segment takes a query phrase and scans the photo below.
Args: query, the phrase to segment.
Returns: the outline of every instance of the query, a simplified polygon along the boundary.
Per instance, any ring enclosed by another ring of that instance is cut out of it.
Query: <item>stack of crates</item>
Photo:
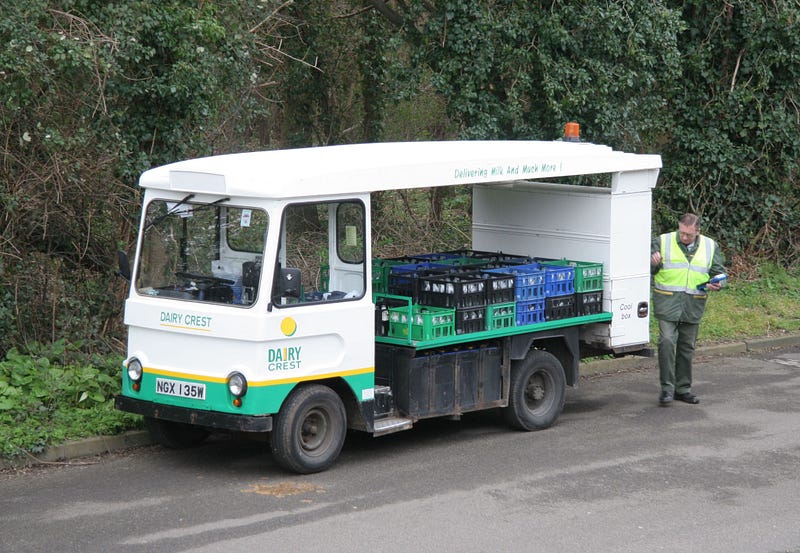
[[[545,321],[565,319],[576,316],[575,301],[574,276],[575,272],[573,266],[560,266],[546,262],[542,264],[545,271]]]
[[[515,318],[515,326],[522,326],[544,322],[545,318],[545,272],[543,267],[538,264],[524,264],[486,270],[489,272],[504,273],[513,276],[515,280],[514,284]]]
[[[443,253],[437,254],[421,254],[392,258],[376,258],[372,260],[372,284],[373,292],[378,293],[390,293],[389,288],[390,276],[393,268],[398,266],[415,265],[419,265],[428,263],[448,266],[459,256]]]
[[[373,284],[375,292],[391,294],[404,302],[403,306],[389,306],[388,335],[399,338],[426,341],[475,332],[500,330],[516,326],[534,325],[542,322],[598,313],[602,311],[602,264],[558,259],[547,259],[472,250],[458,250],[446,252],[373,260]]]
[[[453,308],[456,316],[455,325],[456,334],[462,334],[486,330],[485,321],[487,302],[487,282],[479,273],[471,272],[453,271],[445,273],[423,275],[419,277],[418,292],[419,290],[418,302],[423,305]]]
[[[603,264],[599,263],[563,259],[543,261],[543,265],[565,269],[570,268],[574,271],[574,312],[571,316],[580,316],[596,314],[602,312],[603,286]]]
[[[486,270],[479,273],[486,282],[487,296],[486,319],[486,330],[498,330],[515,326],[516,319],[515,286],[515,277],[511,274]]]

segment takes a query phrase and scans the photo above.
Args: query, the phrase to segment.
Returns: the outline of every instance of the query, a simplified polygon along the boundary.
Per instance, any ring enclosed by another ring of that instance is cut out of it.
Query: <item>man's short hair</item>
[[[691,213],[686,213],[680,218],[679,222],[680,224],[693,227],[700,231],[701,223],[701,219],[698,215]]]

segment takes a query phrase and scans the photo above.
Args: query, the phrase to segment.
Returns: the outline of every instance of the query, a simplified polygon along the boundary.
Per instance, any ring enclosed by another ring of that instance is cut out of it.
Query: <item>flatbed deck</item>
[[[402,346],[409,346],[421,350],[472,342],[488,339],[493,339],[559,328],[578,326],[586,324],[608,322],[612,320],[612,312],[602,312],[596,314],[586,315],[542,322],[530,325],[516,326],[500,329],[474,332],[439,338],[432,340],[420,340],[383,336],[376,336],[375,341],[379,343]]]

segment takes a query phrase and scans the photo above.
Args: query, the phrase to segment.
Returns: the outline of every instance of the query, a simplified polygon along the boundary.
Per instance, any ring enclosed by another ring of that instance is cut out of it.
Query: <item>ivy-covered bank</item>
[[[437,139],[556,139],[568,120],[581,122],[584,139],[631,151],[661,153],[665,165],[655,192],[655,232],[672,228],[679,213],[690,209],[704,215],[705,230],[723,245],[735,271],[745,275],[760,258],[791,268],[800,262],[800,170],[800,6],[793,0],[731,0],[720,4],[698,0],[588,0],[584,2],[447,0],[443,2],[366,0],[332,2],[265,0],[202,2],[183,0],[152,2],[77,0],[32,0],[4,5],[0,34],[0,354],[65,340],[87,353],[118,354],[125,348],[121,309],[128,286],[113,276],[117,249],[132,251],[139,206],[136,176],[149,167],[182,158],[236,151],[371,141]],[[392,256],[411,250],[403,224],[429,230],[432,246],[461,247],[469,196],[439,189],[419,194],[384,194],[374,198],[375,255]]]
[[[89,436],[114,434],[128,429],[141,427],[140,418],[113,410],[113,395],[119,388],[121,365],[121,356],[87,356],[79,352],[80,344],[68,345],[61,340],[47,346],[35,344],[24,354],[12,348],[0,363],[0,457],[17,457],[29,452],[35,454],[47,446]]]

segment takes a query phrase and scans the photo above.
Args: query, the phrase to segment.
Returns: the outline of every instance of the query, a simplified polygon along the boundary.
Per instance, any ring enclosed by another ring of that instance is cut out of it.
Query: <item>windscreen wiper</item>
[[[195,194],[189,194],[177,203],[165,213],[157,217],[152,221],[146,224],[144,228],[146,230],[160,222],[167,217],[177,212],[181,206],[185,204],[195,196]],[[196,211],[203,208],[215,206],[219,204],[230,200],[230,196],[229,197],[221,198],[213,202],[206,204],[199,204],[199,207],[194,209]]]
[[[146,224],[145,225],[143,230],[146,230],[162,221],[164,219],[177,211],[179,207],[183,205],[196,195],[192,193],[193,194],[189,194],[181,200],[165,213],[155,218],[151,221]]]
[[[213,202],[206,204],[195,204],[199,206],[194,209],[196,211],[209,207],[212,207],[218,205],[231,199],[230,197],[224,197],[226,198],[221,198]]]

